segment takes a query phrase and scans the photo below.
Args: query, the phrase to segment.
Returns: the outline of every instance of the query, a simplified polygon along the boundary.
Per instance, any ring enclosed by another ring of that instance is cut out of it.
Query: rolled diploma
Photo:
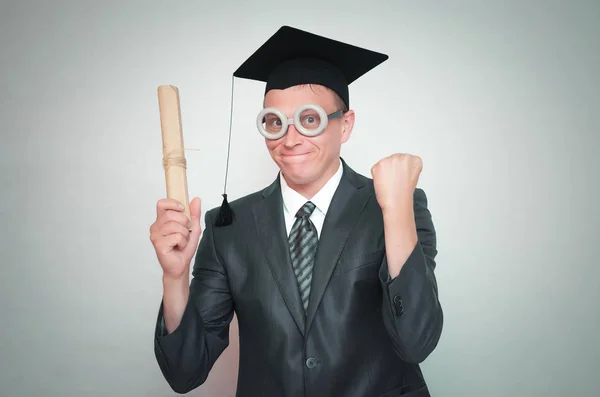
[[[170,85],[162,85],[158,87],[158,95],[163,148],[163,165],[165,173],[165,177],[167,197],[175,199],[182,203],[185,207],[184,212],[191,221],[190,212],[186,168],[180,107],[179,92],[177,87]]]

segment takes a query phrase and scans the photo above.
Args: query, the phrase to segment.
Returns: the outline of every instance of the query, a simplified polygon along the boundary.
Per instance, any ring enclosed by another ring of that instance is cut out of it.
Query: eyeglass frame
[[[299,107],[295,112],[293,117],[289,118],[278,109],[273,107],[265,108],[259,112],[256,120],[256,124],[259,131],[266,139],[273,140],[279,139],[287,134],[290,125],[294,125],[297,130],[303,135],[309,137],[313,137],[319,135],[326,129],[329,120],[341,117],[344,113],[343,109],[338,110],[330,114],[326,114],[324,109],[318,105],[314,104],[307,104]],[[313,110],[317,112],[322,121],[318,128],[314,130],[308,130],[302,126],[299,119],[304,110]],[[275,134],[268,133],[263,127],[262,125],[265,115],[271,113],[272,113],[279,117],[282,123],[281,131]]]

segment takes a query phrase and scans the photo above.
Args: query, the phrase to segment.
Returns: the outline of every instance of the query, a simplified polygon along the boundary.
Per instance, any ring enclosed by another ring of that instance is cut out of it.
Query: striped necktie
[[[316,228],[309,218],[316,207],[312,202],[308,201],[296,214],[296,219],[292,227],[289,237],[289,242],[291,261],[297,279],[301,297],[305,311],[307,310],[312,278],[312,272],[315,254],[318,243],[318,236]]]

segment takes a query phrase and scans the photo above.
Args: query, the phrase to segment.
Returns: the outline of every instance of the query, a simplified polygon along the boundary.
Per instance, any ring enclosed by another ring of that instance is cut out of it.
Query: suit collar
[[[320,191],[315,194],[310,200],[316,207],[319,211],[326,215],[331,203],[334,194],[338,187],[344,172],[341,160],[337,171],[327,182]],[[279,180],[283,202],[286,209],[290,214],[295,214],[307,201],[307,199],[299,193],[289,187],[281,172],[279,174]]]
[[[256,232],[270,269],[285,302],[301,333],[305,333],[310,326],[350,232],[372,193],[372,189],[364,189],[368,179],[356,173],[341,159],[343,172],[338,186],[332,198],[324,223],[316,255],[309,305],[305,315],[291,262],[282,206],[281,183],[279,177],[262,191],[263,200],[256,202],[253,208],[256,226]]]

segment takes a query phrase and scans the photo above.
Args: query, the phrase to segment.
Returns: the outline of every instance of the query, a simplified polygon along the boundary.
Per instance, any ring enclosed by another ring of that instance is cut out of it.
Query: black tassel
[[[229,130],[227,153],[226,169],[225,174],[225,180],[223,197],[223,201],[220,208],[219,213],[215,221],[215,227],[221,227],[231,225],[235,218],[235,215],[233,211],[228,202],[226,193],[228,174],[232,130],[233,101],[234,79],[235,81],[233,74],[232,77],[231,107]]]
[[[215,222],[215,227],[221,227],[229,225],[234,221],[235,215],[227,200],[227,194],[223,194],[223,199],[218,216]]]

